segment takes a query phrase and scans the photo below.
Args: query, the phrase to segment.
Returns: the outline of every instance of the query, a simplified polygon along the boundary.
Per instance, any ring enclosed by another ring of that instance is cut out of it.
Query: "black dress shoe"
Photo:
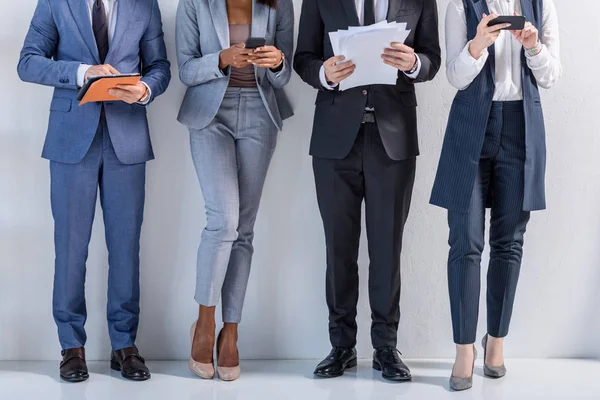
[[[357,366],[357,359],[356,350],[353,348],[334,347],[328,356],[323,361],[319,363],[314,372],[314,375],[324,378],[329,378],[341,376],[346,369],[352,368]]]
[[[412,377],[409,369],[399,357],[400,353],[395,347],[384,347],[374,351],[373,360],[373,368],[378,371],[382,371],[382,377],[385,379],[395,381],[409,381]]]
[[[61,351],[62,359],[59,369],[61,379],[68,382],[81,382],[88,379],[89,375],[85,359],[85,351],[83,347],[75,348]]]
[[[145,364],[144,358],[139,355],[139,351],[135,346],[111,352],[111,369],[121,372],[122,377],[129,380],[138,381],[144,381],[150,379],[151,376],[149,371]]]

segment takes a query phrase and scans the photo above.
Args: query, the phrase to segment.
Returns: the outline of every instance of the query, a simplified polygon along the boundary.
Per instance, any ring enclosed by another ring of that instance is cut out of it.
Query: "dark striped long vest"
[[[467,89],[458,92],[452,105],[430,203],[454,211],[464,213],[468,212],[489,117],[495,88],[495,53],[493,45],[489,49],[489,57],[483,69]],[[545,174],[546,152],[544,119],[536,79],[527,64],[524,50],[522,56],[522,81],[524,108],[526,127],[526,155],[524,179],[524,198],[523,207],[524,211],[531,211],[545,209]],[[465,6],[468,36],[469,41],[474,38],[483,13],[489,14],[486,0],[463,0]],[[541,32],[542,28],[543,0],[521,0],[523,15]]]

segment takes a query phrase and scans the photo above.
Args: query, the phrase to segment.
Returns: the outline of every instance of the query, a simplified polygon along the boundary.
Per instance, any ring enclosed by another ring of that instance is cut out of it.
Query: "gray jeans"
[[[265,107],[257,89],[251,88],[229,88],[226,93],[218,113],[209,126],[201,130],[190,130],[191,152],[205,202],[207,222],[198,251],[196,292],[195,299],[201,305],[214,307],[222,296],[223,322],[240,323],[253,252],[254,226],[267,172],[277,141],[278,132]]]

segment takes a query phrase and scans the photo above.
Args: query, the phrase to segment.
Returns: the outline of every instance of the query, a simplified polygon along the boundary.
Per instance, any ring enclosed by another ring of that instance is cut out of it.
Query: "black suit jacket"
[[[320,83],[319,73],[324,61],[334,56],[328,33],[359,24],[354,0],[304,0],[300,19],[298,43],[294,61],[295,70],[305,82],[318,89],[310,154],[319,158],[342,159],[349,154],[360,128],[369,91],[375,111],[379,131],[387,153],[393,160],[401,160],[415,157],[419,154],[416,109],[417,104],[413,83],[432,80],[438,72],[441,62],[438,27],[438,16],[436,0],[389,0],[388,21],[406,22],[411,32],[405,43],[416,50],[422,64],[419,76],[414,80],[399,72],[396,85],[376,85],[351,89],[344,91],[327,91]]]

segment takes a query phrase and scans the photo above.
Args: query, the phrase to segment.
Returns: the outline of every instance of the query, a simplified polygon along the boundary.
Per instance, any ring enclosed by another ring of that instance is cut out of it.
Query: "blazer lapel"
[[[68,0],[68,4],[79,30],[92,56],[97,64],[99,64],[100,60],[96,42],[93,33],[89,9],[86,0]]]
[[[117,4],[116,21],[115,30],[108,53],[106,58],[107,62],[109,61],[118,47],[129,25],[131,18],[134,14],[134,10],[136,5],[137,0],[118,0]]]
[[[269,20],[271,8],[263,4],[258,3],[254,0],[253,3],[252,19],[251,34],[252,37],[258,37],[262,38],[266,36]]]
[[[480,23],[482,19],[483,14],[490,15],[489,9],[487,5],[487,0],[473,0],[473,7],[478,23]],[[491,75],[493,80],[495,81],[495,46],[491,45],[488,49],[489,54],[488,58],[491,70]]]
[[[358,14],[356,8],[355,0],[340,0],[342,3],[344,8],[347,15],[348,25],[351,26],[360,26],[360,22],[358,16]]]
[[[209,7],[212,18],[213,24],[216,30],[222,49],[226,49],[230,47],[229,29],[228,24],[228,19],[226,5],[226,0],[209,0]]]

